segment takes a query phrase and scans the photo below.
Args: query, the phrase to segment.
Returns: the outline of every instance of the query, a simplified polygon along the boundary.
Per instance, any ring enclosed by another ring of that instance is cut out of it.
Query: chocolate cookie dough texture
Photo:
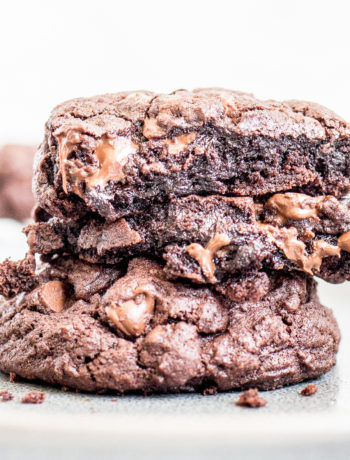
[[[252,95],[220,89],[200,89],[192,92],[181,90],[168,95],[140,92],[121,93],[69,101],[55,108],[47,122],[45,138],[37,155],[34,188],[38,204],[37,225],[27,231],[31,249],[49,256],[66,249],[87,261],[112,264],[136,255],[155,254],[166,259],[169,276],[187,278],[200,283],[214,283],[233,272],[264,268],[271,269],[297,269],[338,282],[348,279],[350,274],[347,268],[349,255],[349,203],[345,196],[350,189],[350,126],[329,110],[315,104],[295,101],[280,102],[256,100]],[[46,239],[54,238],[56,244],[50,249]]]
[[[0,218],[12,218],[18,220],[24,220],[29,218],[34,204],[34,200],[32,192],[32,180],[34,155],[37,149],[33,146],[17,145],[7,145],[0,148]]]
[[[331,311],[319,304],[313,274],[335,283],[350,279],[350,222],[349,181],[350,125],[328,110],[312,103],[260,101],[248,94],[219,89],[202,89],[191,92],[182,90],[166,95],[142,91],[107,95],[69,101],[55,108],[46,124],[45,137],[36,155],[34,181],[36,204],[33,223],[25,227],[30,250],[26,258],[18,263],[7,261],[0,265],[0,293],[3,297],[0,313],[0,369],[26,377],[89,391],[114,390],[118,391],[169,392],[243,388],[271,389],[321,375],[334,365],[340,334]]]
[[[144,214],[124,217],[112,222],[106,221],[95,215],[79,220],[65,219],[49,216],[45,213],[36,213],[37,222],[25,228],[30,248],[48,261],[67,251],[88,262],[112,264],[119,263],[127,258],[139,255],[156,255],[166,261],[165,269],[170,278],[186,278],[198,283],[216,283],[233,274],[255,271],[261,269],[286,270],[299,270],[322,277],[327,280],[340,282],[350,278],[349,264],[350,256],[350,201],[339,199],[329,195],[314,197],[299,193],[286,192],[273,195],[257,204],[252,197],[191,196],[171,198],[167,203],[155,205]]]
[[[347,193],[350,183],[349,178],[350,126],[331,111],[315,104],[295,101],[278,102],[257,100],[252,95],[219,89],[200,89],[192,92],[181,90],[168,95],[140,92],[121,93],[68,101],[55,108],[47,122],[45,138],[37,158],[35,194],[39,205],[56,217],[79,217],[92,211],[109,220],[143,211],[154,202],[164,202],[171,196],[214,194],[244,196],[257,196],[298,189],[314,196],[328,194],[339,197]]]

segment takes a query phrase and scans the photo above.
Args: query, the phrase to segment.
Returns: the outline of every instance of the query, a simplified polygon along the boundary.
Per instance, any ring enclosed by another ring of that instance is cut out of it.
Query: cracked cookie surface
[[[3,295],[0,313],[0,370],[30,379],[38,379],[51,383],[93,392],[102,390],[156,392],[200,391],[207,387],[214,387],[220,390],[251,387],[263,389],[270,389],[316,377],[329,370],[334,364],[339,341],[339,330],[331,311],[319,304],[313,279],[301,273],[281,274],[274,272],[261,272],[230,279],[214,286],[196,286],[189,283],[172,282],[166,279],[162,267],[155,261],[143,258],[136,258],[130,261],[127,268],[93,264],[62,257],[36,271],[32,269],[33,260],[11,265],[1,265],[0,275],[7,278],[7,289],[0,291]],[[19,286],[16,286],[16,266],[19,273]]]
[[[54,108],[46,125],[45,138],[36,156],[35,193],[39,205],[56,217],[80,218],[92,210],[109,220],[142,212],[151,203],[164,203],[172,196],[220,194],[234,196],[257,196],[285,191],[300,191],[311,195],[330,194],[338,197],[347,193],[350,185],[349,179],[350,125],[327,109],[316,104],[298,101],[261,101],[248,94],[215,88],[190,91],[179,90],[169,94],[156,94],[144,91],[112,94],[68,101]]]

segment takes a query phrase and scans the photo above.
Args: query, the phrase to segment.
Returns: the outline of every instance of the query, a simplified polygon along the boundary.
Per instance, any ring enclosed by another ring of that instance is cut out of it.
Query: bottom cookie
[[[320,304],[313,279],[307,275],[295,272],[287,274],[261,272],[254,275],[231,279],[222,284],[209,287],[169,281],[165,278],[162,266],[151,260],[139,258],[130,261],[126,273],[107,266],[90,264],[70,258],[61,258],[35,273],[34,260],[30,258],[19,263],[7,262],[0,265],[0,292],[8,297],[1,300],[0,323],[0,370],[23,377],[93,392],[112,390],[123,393],[128,391],[155,392],[201,391],[207,387],[225,390],[253,387],[261,389],[271,389],[317,377],[327,371],[334,365],[340,336],[338,327],[331,311]]]

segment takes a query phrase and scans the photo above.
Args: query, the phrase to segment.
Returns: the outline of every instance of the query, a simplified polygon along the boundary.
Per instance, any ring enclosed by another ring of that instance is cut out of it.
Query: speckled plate
[[[219,459],[234,458],[247,460],[254,459],[350,459],[350,322],[350,283],[336,286],[320,282],[320,296],[324,304],[333,308],[343,334],[337,365],[332,371],[315,382],[320,390],[312,397],[302,397],[299,393],[305,384],[263,393],[268,405],[259,409],[250,409],[234,406],[239,393],[226,393],[204,397],[200,395],[142,396],[115,397],[63,392],[48,386],[22,382],[10,383],[7,376],[0,373],[0,390],[7,390],[14,394],[15,400],[0,404],[0,460],[15,459],[107,459],[111,458],[132,459]],[[19,257],[27,250],[19,225],[11,221],[0,220],[0,259],[10,256]],[[33,390],[46,392],[45,402],[40,405],[22,405],[19,400],[25,393]]]

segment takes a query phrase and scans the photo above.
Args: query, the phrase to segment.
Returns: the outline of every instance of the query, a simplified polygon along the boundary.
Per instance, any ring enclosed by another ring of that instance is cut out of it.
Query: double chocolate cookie
[[[223,390],[250,387],[270,389],[316,377],[330,369],[334,364],[339,341],[339,330],[330,310],[320,304],[316,294],[314,281],[309,276],[297,273],[281,275],[276,272],[265,272],[228,279],[225,283],[207,287],[167,280],[161,264],[148,259],[137,258],[130,261],[126,273],[114,268],[77,261],[71,258],[61,258],[35,272],[34,259],[30,258],[24,262],[3,264],[0,273],[2,292],[8,299],[3,300],[0,315],[0,368],[6,372],[13,372],[29,379],[39,379],[52,383],[89,391],[114,390],[121,392],[136,390],[146,392],[170,392],[203,390],[208,386]]]
[[[53,218],[39,208],[34,214],[37,222],[26,227],[29,247],[34,252],[41,254],[45,261],[67,252],[89,262],[115,264],[137,255],[155,255],[166,260],[165,270],[170,277],[187,278],[198,283],[216,283],[231,275],[264,269],[285,270],[299,270],[320,276],[330,281],[340,282],[350,278],[350,201],[329,196],[314,197],[299,193],[278,193],[267,199],[257,201],[250,197],[194,196],[172,198],[162,205],[157,203],[145,214],[137,214],[109,222],[96,215],[78,220]]]
[[[327,194],[339,197],[347,193],[350,185],[350,125],[329,110],[316,104],[296,101],[278,102],[257,100],[252,95],[220,89],[199,89],[192,92],[180,90],[168,95],[145,92],[118,93],[65,102],[54,109],[46,125],[45,137],[37,157],[35,180],[35,194],[39,205],[54,217],[79,218],[93,211],[109,220],[146,212],[153,203],[163,203],[173,196],[220,194],[251,197],[293,190],[316,196]]]
[[[6,145],[0,149],[0,217],[12,218],[18,220],[24,220],[29,218],[34,204],[34,200],[32,192],[32,180],[34,155],[36,150],[34,146],[16,145]]]

